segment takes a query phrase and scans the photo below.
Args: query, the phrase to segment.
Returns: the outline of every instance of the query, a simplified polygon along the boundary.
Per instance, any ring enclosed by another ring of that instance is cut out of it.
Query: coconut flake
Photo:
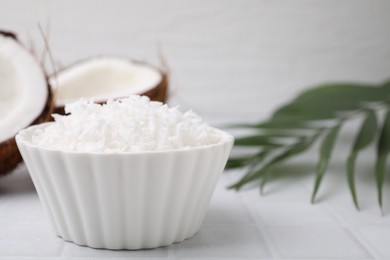
[[[170,150],[204,146],[218,143],[221,139],[221,133],[216,129],[211,127],[192,111],[182,112],[176,107],[171,108],[159,102],[151,101],[148,97],[134,95],[124,99],[110,100],[106,104],[100,105],[84,99],[66,105],[65,110],[68,116],[54,115],[55,122],[43,129],[38,129],[33,133],[32,142],[40,146],[68,151],[85,152],[134,152]]]

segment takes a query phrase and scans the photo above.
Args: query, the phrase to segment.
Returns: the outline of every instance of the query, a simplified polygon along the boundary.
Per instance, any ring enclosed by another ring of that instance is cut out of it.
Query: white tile
[[[296,183],[292,180],[286,179],[277,180],[271,181],[266,185],[264,189],[263,194],[260,194],[259,188],[250,189],[239,192],[244,196],[247,197],[252,204],[266,202],[275,202],[298,201],[310,203],[310,194],[303,187]]]
[[[29,256],[27,257],[14,257],[6,256],[4,257],[0,256],[0,260],[27,260],[25,259],[32,260],[43,260],[41,259],[48,260],[58,260],[62,258],[56,257],[47,257],[45,256],[44,258],[40,257]],[[71,260],[75,260],[77,259],[73,259]],[[82,260],[86,260],[88,259],[84,259]]]
[[[376,226],[364,226],[359,228],[360,233],[363,234],[364,237],[369,240],[372,246],[384,257],[390,258],[390,226],[385,226],[380,225]]]
[[[59,256],[61,252],[64,243],[63,240],[54,235],[48,223],[35,222],[29,221],[0,221],[0,256],[21,256],[38,257]]]
[[[178,244],[172,246],[178,259],[187,258],[216,258],[218,257],[223,259],[230,258],[234,259],[257,258],[270,258],[270,254],[264,240],[254,224],[237,224],[231,225],[225,224],[223,225],[216,225],[212,227],[204,227],[193,237]]]
[[[1,257],[0,255],[0,260],[70,260],[90,260],[97,259],[102,260],[100,259],[109,260],[117,260],[122,258],[118,257],[114,257],[116,256],[110,257],[77,257],[79,256],[71,257],[14,257],[10,258],[9,256],[7,257]],[[140,257],[132,258],[124,257],[123,259],[130,259],[134,260],[138,259],[143,260],[165,260],[170,258],[164,257]]]
[[[64,246],[64,251],[63,249],[62,257],[66,258],[71,257],[79,257],[100,258],[104,259],[111,258],[124,258],[128,259],[139,258],[158,258],[167,257],[168,255],[167,247],[153,249],[143,250],[116,250],[96,249],[83,246],[79,246],[75,244],[70,242],[66,242]]]
[[[37,195],[33,194],[29,195],[22,194],[20,195],[16,195],[8,196],[7,201],[0,212],[0,220],[4,219],[5,220],[33,221],[49,222],[48,216],[46,215],[44,211]]]
[[[352,225],[358,226],[363,225],[390,225],[390,213],[385,213],[382,217],[379,207],[376,202],[374,202],[357,211],[352,202],[352,200],[341,202],[343,201],[339,200],[328,204],[332,207],[334,213],[336,214],[345,221]],[[372,194],[377,192],[374,187]]]
[[[272,242],[281,256],[288,258],[321,258],[326,259],[330,258],[343,259],[368,259],[370,256],[366,249],[346,230],[342,228],[332,227],[313,227],[309,228],[297,227],[267,227],[267,232],[272,239]]]
[[[227,186],[222,179],[218,184],[214,193],[204,221],[203,225],[212,225],[224,223],[248,223],[253,222],[253,220],[243,201],[237,193],[231,190],[229,190],[225,187]]]
[[[118,256],[107,256],[99,257],[101,256],[87,257],[80,257],[74,256],[76,257],[67,257],[57,258],[53,260],[95,260],[93,259],[102,260],[100,259],[109,260],[127,259],[136,260],[171,260],[170,258],[166,257],[138,257]],[[46,258],[44,259],[35,259],[38,260],[47,260]],[[27,260],[25,259],[20,259],[23,260]],[[30,260],[30,259],[31,258],[27,259]]]
[[[289,226],[335,226],[339,225],[337,221],[326,211],[318,205],[313,205],[306,201],[302,202],[293,202],[296,200],[290,200],[286,197],[286,202],[278,202],[270,203],[266,202],[262,203],[256,203],[254,206],[258,214],[259,218],[264,225],[273,225],[280,226],[284,225]]]
[[[21,194],[36,194],[36,191],[30,176],[28,173],[27,169],[24,164],[20,164],[17,168],[5,176],[1,176],[0,187],[0,203],[2,199],[2,196],[6,196],[14,194],[20,195]]]

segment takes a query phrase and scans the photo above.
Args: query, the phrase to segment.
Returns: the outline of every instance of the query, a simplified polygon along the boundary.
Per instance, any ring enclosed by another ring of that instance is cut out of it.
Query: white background
[[[265,117],[278,105],[290,99],[300,90],[320,83],[338,81],[379,82],[390,77],[390,2],[374,0],[293,0],[289,1],[273,0],[222,0],[200,1],[192,0],[100,1],[85,0],[51,1],[0,0],[0,27],[18,32],[23,39],[35,38],[35,45],[40,46],[41,40],[37,27],[38,22],[45,28],[50,24],[50,45],[56,60],[65,65],[82,58],[100,54],[118,54],[157,63],[157,49],[160,44],[172,72],[173,102],[194,110],[210,121],[236,121],[240,119],[256,120]]]
[[[159,45],[171,69],[171,104],[180,104],[184,109],[191,108],[213,124],[259,120],[267,117],[272,110],[305,88],[321,83],[338,81],[379,82],[390,78],[390,1],[336,0],[268,0],[156,1],[90,1],[0,0],[0,27],[18,32],[21,38],[30,45],[30,37],[37,47],[42,46],[42,40],[37,29],[38,21],[45,29],[49,25],[50,46],[57,62],[66,65],[79,59],[101,54],[117,54],[158,64],[157,51]],[[276,258],[353,259],[390,258],[390,228],[389,191],[385,198],[385,216],[381,217],[376,203],[375,184],[372,175],[373,150],[361,154],[358,166],[358,186],[362,210],[359,214],[353,207],[344,178],[344,162],[352,137],[348,136],[337,144],[337,153],[320,190],[318,203],[313,206],[308,203],[312,186],[313,166],[306,162],[316,162],[317,150],[278,171],[286,178],[271,183],[267,188],[266,196],[260,198],[255,190],[237,194],[224,189],[234,173],[224,175],[213,199],[202,230],[194,238],[173,247],[143,252],[115,252],[81,248],[64,242],[52,234],[24,166],[0,181],[0,258],[36,256],[38,260],[43,256],[58,258],[120,257],[177,259],[182,258]],[[298,178],[291,178],[288,174],[299,174]],[[389,190],[390,181],[385,186]]]

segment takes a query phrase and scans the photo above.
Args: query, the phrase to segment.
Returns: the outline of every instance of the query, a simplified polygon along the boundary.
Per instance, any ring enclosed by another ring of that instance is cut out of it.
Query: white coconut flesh
[[[49,93],[45,76],[43,71],[39,64],[31,54],[13,38],[0,35],[0,141],[4,141],[15,136],[18,131],[30,125],[43,111],[48,98]]]
[[[142,94],[156,87],[162,80],[162,74],[156,69],[146,64],[134,62],[125,58],[115,57],[96,57],[76,63],[59,72],[56,76],[51,78],[50,82],[55,94],[56,106],[63,106],[67,103],[75,101],[81,98],[87,98],[96,101],[104,101],[108,99],[113,99],[134,94]]]

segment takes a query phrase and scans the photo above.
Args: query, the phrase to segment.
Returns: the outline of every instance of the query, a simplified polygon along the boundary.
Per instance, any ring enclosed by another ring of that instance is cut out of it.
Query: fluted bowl
[[[233,143],[233,137],[220,130],[221,139],[220,143],[199,147],[164,151],[129,153],[92,153],[70,152],[40,147],[31,142],[34,129],[47,127],[50,123],[40,125],[33,126],[19,132],[15,139],[31,176],[44,209],[49,216],[55,233],[67,241],[96,248],[119,249],[139,249],[166,246],[193,236],[200,228],[218,178],[224,168]]]

